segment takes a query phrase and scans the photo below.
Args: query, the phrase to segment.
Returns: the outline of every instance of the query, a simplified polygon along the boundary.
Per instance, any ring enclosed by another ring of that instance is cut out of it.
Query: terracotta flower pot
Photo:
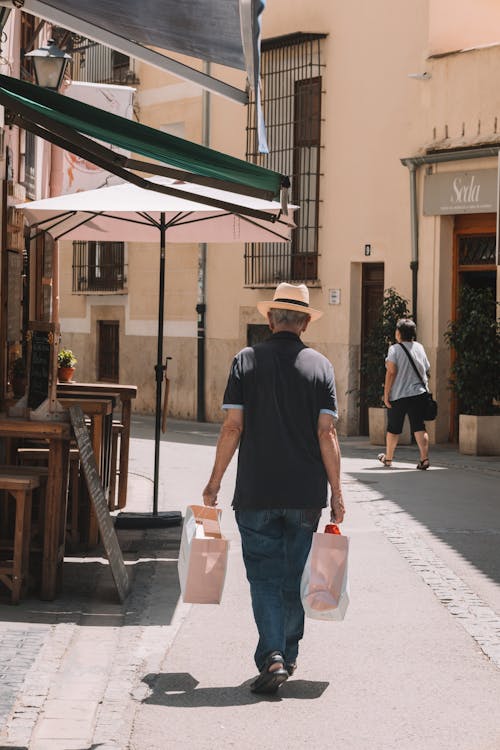
[[[71,382],[75,369],[74,367],[59,367],[58,370],[58,380],[61,382]]]

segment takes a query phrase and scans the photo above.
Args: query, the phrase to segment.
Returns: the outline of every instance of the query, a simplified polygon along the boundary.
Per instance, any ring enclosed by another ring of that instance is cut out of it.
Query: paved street
[[[358,437],[342,441],[344,486],[348,513],[343,531],[351,536],[351,605],[342,623],[308,621],[296,675],[284,685],[278,698],[253,696],[247,687],[255,674],[252,657],[256,639],[239,541],[230,504],[235,462],[225,478],[221,499],[224,532],[231,540],[229,567],[222,605],[191,606],[180,603],[176,563],[181,528],[118,532],[133,585],[131,595],[123,607],[118,603],[110,572],[101,551],[66,559],[63,595],[50,604],[32,598],[15,607],[0,605],[0,747],[38,750],[156,750],[233,748],[270,750],[279,743],[293,749],[307,747],[358,750],[500,750],[500,554],[500,460],[466,457],[445,446],[431,452],[432,468],[426,472],[416,472],[416,449],[400,448],[392,471],[385,469],[374,459],[379,450]],[[211,467],[218,427],[172,421],[162,445],[160,509],[184,511],[187,504],[200,502],[200,493]],[[130,471],[130,510],[151,510],[153,463],[153,420],[134,416]]]

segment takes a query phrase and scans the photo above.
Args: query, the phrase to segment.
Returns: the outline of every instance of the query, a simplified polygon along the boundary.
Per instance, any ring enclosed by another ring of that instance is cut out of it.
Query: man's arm
[[[327,413],[323,413],[319,415],[318,424],[318,437],[322,459],[330,486],[331,490],[331,502],[332,516],[337,523],[341,523],[344,518],[345,511],[340,480],[340,463],[341,455],[333,416]]]
[[[386,363],[386,371],[384,387],[384,395],[383,399],[384,403],[387,408],[392,408],[389,399],[391,389],[397,374],[397,368],[396,364],[388,360]]]
[[[219,491],[222,478],[239,444],[243,428],[244,414],[243,409],[227,409],[217,444],[215,461],[209,481],[203,491],[203,500],[205,505],[209,506],[213,506],[217,505],[217,496]]]

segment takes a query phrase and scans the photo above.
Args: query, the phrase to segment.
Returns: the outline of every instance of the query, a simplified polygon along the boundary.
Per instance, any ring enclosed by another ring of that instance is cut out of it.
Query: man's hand
[[[345,513],[345,509],[341,490],[336,490],[334,493],[332,490],[331,501],[331,520],[337,523],[343,523]]]
[[[204,505],[213,507],[217,505],[218,501],[217,499],[218,493],[220,489],[220,484],[209,482],[205,488],[202,493]]]
[[[390,404],[389,398],[384,396],[384,398],[383,400],[385,405],[387,409],[391,409],[392,407],[391,402]]]

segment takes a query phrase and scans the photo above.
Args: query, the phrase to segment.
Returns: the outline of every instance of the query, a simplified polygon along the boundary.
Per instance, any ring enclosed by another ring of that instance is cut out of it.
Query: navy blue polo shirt
[[[304,508],[322,508],[327,503],[327,478],[321,457],[317,432],[319,413],[324,412],[337,416],[337,407],[333,367],[326,357],[306,346],[296,334],[289,332],[278,332],[266,341],[240,351],[234,358],[224,396],[223,409],[238,408],[244,409],[244,426],[239,448],[237,477],[233,505],[235,509]]]

